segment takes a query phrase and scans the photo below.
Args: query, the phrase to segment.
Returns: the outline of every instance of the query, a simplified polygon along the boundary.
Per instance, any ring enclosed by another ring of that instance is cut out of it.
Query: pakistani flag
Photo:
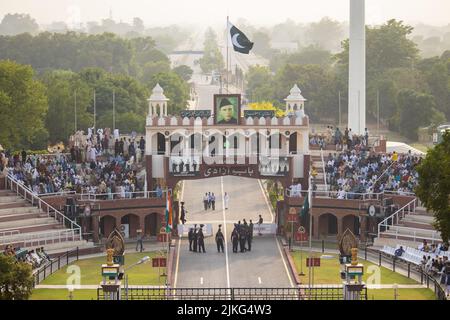
[[[309,212],[309,202],[308,198],[310,197],[306,197],[304,201],[304,203],[301,211],[300,212],[300,216],[303,217],[307,216]]]
[[[246,35],[232,24],[228,21],[228,27],[230,39],[231,42],[235,51],[245,54],[249,54],[249,52],[253,47],[254,43],[249,40]]]
[[[172,206],[171,195],[169,191],[168,190],[167,194],[166,213],[165,211],[166,217],[166,231],[167,233],[171,232],[173,226],[172,219]]]

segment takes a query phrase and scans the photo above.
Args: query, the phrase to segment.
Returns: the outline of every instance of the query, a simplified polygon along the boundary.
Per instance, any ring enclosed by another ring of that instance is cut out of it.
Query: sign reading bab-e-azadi
[[[178,224],[177,229],[178,227],[178,235],[183,237],[187,237],[189,232],[190,228],[196,228],[197,231],[197,233],[200,228],[200,226],[198,223],[197,225],[191,224]],[[212,224],[204,224],[202,228],[202,231],[205,237],[208,236],[212,236],[213,234]]]
[[[254,224],[253,230],[253,234],[254,236],[260,234],[266,235],[269,234],[276,234],[277,226],[275,223],[264,223],[262,224]]]

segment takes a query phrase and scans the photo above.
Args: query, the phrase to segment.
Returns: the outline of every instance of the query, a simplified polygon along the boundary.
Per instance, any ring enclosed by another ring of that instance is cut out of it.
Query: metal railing
[[[60,229],[62,230],[44,231],[37,233],[21,233],[14,235],[0,238],[0,245],[16,244],[20,244],[22,247],[27,248],[37,246],[42,246],[71,241],[76,241],[81,240],[81,236],[77,229]]]
[[[81,228],[78,224],[67,217],[62,213],[42,199],[28,188],[26,187],[9,174],[6,178],[6,187],[8,188],[9,183],[9,190],[16,192],[16,194],[22,197],[27,201],[30,201],[32,205],[36,205],[40,210],[46,213],[48,217],[54,218],[58,223],[67,228],[74,230],[78,238],[78,240],[82,240]]]
[[[325,166],[323,152],[323,148],[320,149],[322,165],[323,175],[323,179],[325,186],[325,191],[328,191],[327,177],[325,169]]]
[[[380,200],[384,194],[383,192],[377,193],[362,193],[346,192],[343,199],[337,199],[337,192],[333,197],[333,192],[329,191],[312,191],[313,198],[314,197],[329,198],[341,200]],[[304,197],[308,195],[308,191],[301,191],[298,193],[293,193],[290,188],[285,188],[285,197]]]
[[[157,191],[138,191],[134,192],[106,193],[83,193],[80,194],[75,192],[75,196],[80,200],[96,201],[97,200],[110,200],[125,199],[148,198],[167,198],[167,193],[168,189],[164,189],[161,196],[159,196]]]
[[[79,260],[79,247],[71,251],[67,251],[67,252],[57,257],[52,259],[43,266],[39,267],[33,274],[33,288],[40,283],[53,273],[59,270],[63,267],[70,264],[71,262]]]
[[[417,205],[418,201],[417,197],[406,204],[391,215],[381,221],[378,225],[378,238],[382,232],[390,231],[391,234],[395,234],[395,238],[398,239],[399,236],[409,238],[413,240],[413,241],[426,239],[427,240],[437,241],[441,241],[440,233],[434,230],[422,229],[407,227],[398,225],[403,218],[408,214],[415,212]]]
[[[401,257],[397,257],[377,250],[371,249],[366,247],[364,253],[365,259],[366,261],[368,256],[372,261],[378,261],[378,265],[386,268],[394,272],[401,273],[407,277],[415,280],[419,282],[427,288],[432,290],[435,295],[437,300],[447,300],[446,294],[444,289],[436,278],[429,274],[425,272],[419,267],[415,265],[410,262],[404,261]],[[403,272],[398,272],[401,270]]]
[[[125,294],[125,290],[121,290],[121,299],[136,300],[344,300],[344,292],[343,285],[321,285],[313,287],[301,286],[294,288],[181,288],[159,287],[134,287],[128,288],[128,295]],[[104,300],[109,296],[99,287],[97,290],[97,296],[98,300]],[[360,299],[367,300],[367,288],[361,292]]]
[[[5,237],[16,235],[21,233],[20,232],[19,230],[7,230],[9,231],[4,231],[0,232],[0,238]]]

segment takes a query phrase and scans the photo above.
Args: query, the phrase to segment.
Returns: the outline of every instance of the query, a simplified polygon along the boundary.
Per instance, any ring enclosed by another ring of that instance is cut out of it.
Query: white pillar
[[[350,0],[350,31],[349,62],[349,89],[348,122],[348,126],[355,134],[363,134],[366,126],[366,69],[365,28],[365,0]]]

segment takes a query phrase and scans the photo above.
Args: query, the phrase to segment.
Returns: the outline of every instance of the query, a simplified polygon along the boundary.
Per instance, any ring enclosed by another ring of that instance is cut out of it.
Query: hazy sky
[[[245,18],[249,23],[260,25],[282,22],[289,18],[297,22],[310,22],[319,20],[322,16],[328,16],[341,21],[348,21],[349,11],[349,0],[192,0],[0,0],[0,19],[7,13],[28,13],[40,23],[47,24],[53,21],[64,21],[69,24],[76,22],[85,22],[109,17],[111,9],[113,19],[131,23],[133,17],[139,17],[143,19],[146,26],[165,25],[176,23],[203,24],[218,24],[225,20],[228,13],[232,21],[240,17]],[[401,19],[410,23],[421,22],[436,25],[446,25],[450,23],[450,0],[366,0],[366,16],[367,24],[379,24],[391,18]]]

